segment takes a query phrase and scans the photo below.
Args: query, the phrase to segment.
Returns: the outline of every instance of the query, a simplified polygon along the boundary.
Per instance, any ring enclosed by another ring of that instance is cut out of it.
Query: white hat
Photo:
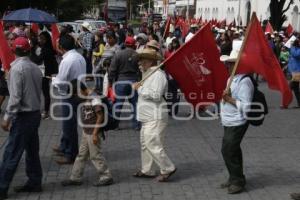
[[[198,28],[198,25],[197,24],[193,24],[192,23],[191,28]]]
[[[223,29],[219,29],[218,32],[221,33],[225,33],[225,30]]]
[[[89,24],[91,23],[85,22],[82,24],[82,27],[86,28],[88,31],[92,32],[92,26]]]
[[[232,50],[230,54],[230,56],[226,55],[222,55],[220,58],[220,61],[225,62],[235,62],[237,60],[240,50],[242,46],[243,41],[238,40],[234,40],[232,44]]]

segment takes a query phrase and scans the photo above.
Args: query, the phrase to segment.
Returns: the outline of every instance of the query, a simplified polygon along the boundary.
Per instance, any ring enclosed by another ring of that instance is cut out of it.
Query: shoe
[[[133,129],[136,131],[140,131],[141,130],[141,126],[138,126]]]
[[[67,180],[63,180],[61,183],[61,185],[65,187],[68,186],[78,186],[82,185],[82,182],[80,181],[75,181],[68,179]]]
[[[167,182],[172,175],[177,171],[177,169],[176,167],[173,171],[167,174],[161,174],[158,176],[157,176],[156,180],[159,182]]]
[[[244,189],[244,187],[242,186],[234,185],[230,185],[228,188],[228,194],[236,194],[241,193]]]
[[[56,145],[52,147],[52,150],[56,153],[64,153],[60,150],[59,146]]]
[[[45,120],[50,118],[50,114],[49,116],[48,112],[43,112],[42,115],[42,119]]]
[[[294,200],[300,200],[300,193],[294,193],[290,194],[290,197]]]
[[[94,183],[93,182],[93,186],[97,187],[102,186],[107,186],[113,184],[114,182],[112,178],[108,178],[108,179],[101,180]]]
[[[4,200],[8,198],[7,194],[5,193],[0,193],[0,200]]]
[[[18,186],[14,187],[14,191],[17,193],[32,192],[42,192],[42,187],[40,186],[33,186],[26,185],[22,186]]]
[[[231,185],[229,181],[226,182],[221,184],[220,185],[221,190],[222,189],[226,189],[227,188],[231,186],[229,185]]]
[[[74,161],[68,158],[64,157],[60,157],[54,160],[57,164],[62,165],[69,165],[74,163]]]

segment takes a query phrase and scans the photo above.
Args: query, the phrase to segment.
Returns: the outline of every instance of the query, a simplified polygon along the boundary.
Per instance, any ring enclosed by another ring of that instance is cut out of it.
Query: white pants
[[[93,136],[91,135],[86,134],[83,132],[80,146],[78,155],[77,156],[72,170],[70,179],[74,181],[82,181],[82,177],[86,163],[89,157],[96,169],[99,174],[99,176],[98,180],[100,181],[106,179],[108,179],[112,177],[109,169],[106,163],[106,161],[103,155],[101,145],[101,138],[99,133],[98,138],[98,143],[97,145],[93,144]]]
[[[167,174],[175,170],[175,166],[174,165],[167,155],[165,151],[163,143],[164,143],[164,131],[167,126],[167,122],[163,120],[155,120],[157,121],[144,122],[142,123],[141,134],[140,143],[141,141],[141,149],[142,173],[149,175],[155,175],[154,166],[154,162],[159,166],[161,174]]]

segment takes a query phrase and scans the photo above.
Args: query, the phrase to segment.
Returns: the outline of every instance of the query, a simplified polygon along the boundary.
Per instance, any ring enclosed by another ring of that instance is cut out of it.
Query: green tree
[[[269,20],[272,25],[274,29],[278,31],[281,30],[283,23],[287,20],[287,16],[284,14],[288,11],[292,4],[294,4],[294,0],[271,0],[270,3],[270,15],[271,15]],[[288,2],[287,6],[285,7],[286,2]]]

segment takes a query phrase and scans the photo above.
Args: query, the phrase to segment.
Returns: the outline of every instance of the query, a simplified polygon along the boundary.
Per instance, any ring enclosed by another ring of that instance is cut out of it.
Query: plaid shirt
[[[88,32],[84,32],[82,36],[82,43],[83,49],[88,50],[86,51],[91,51],[93,50],[93,46],[94,38],[92,33]]]

